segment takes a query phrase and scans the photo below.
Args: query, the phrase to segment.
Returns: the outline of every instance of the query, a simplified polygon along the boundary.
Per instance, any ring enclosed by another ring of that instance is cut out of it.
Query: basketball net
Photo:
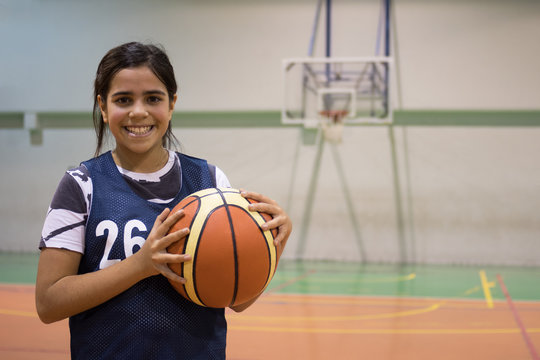
[[[343,118],[348,115],[348,110],[324,110],[319,113],[321,115],[322,119],[321,123],[323,132],[324,139],[330,143],[335,144],[340,144],[342,141],[343,128],[344,128]]]

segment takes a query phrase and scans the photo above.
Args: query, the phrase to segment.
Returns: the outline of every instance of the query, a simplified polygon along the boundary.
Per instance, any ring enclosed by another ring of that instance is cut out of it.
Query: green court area
[[[500,275],[514,300],[540,301],[540,268],[532,267],[471,266],[421,265],[368,264],[332,261],[304,261],[300,262],[282,261],[268,291],[284,293],[374,296],[482,299],[491,296],[493,300],[506,300],[496,276]]]
[[[39,255],[38,253],[12,253],[0,252],[0,283],[21,284],[31,284],[35,283],[36,278]]]
[[[536,267],[421,265],[373,264],[336,261],[302,261],[282,260],[267,291],[274,293],[364,296],[414,297],[426,297],[458,299],[470,299],[504,301],[505,296],[497,279],[497,274],[502,278],[513,300],[518,301],[540,301],[540,268]],[[0,253],[0,283],[23,284],[34,284],[37,271],[38,254]]]

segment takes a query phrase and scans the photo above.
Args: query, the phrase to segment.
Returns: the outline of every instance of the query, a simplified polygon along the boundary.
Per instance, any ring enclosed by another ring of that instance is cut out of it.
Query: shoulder
[[[225,174],[220,168],[215,165],[208,163],[207,160],[188,155],[182,153],[176,152],[181,164],[188,162],[194,163],[198,163],[207,167],[212,177],[215,181],[214,182],[216,187],[231,187],[229,180]]]
[[[89,206],[90,196],[92,192],[92,182],[87,168],[83,165],[67,171],[62,178],[53,197],[51,204],[51,209],[65,209],[81,213],[86,213]]]
[[[208,161],[207,160],[193,156],[189,155],[179,152],[175,152],[176,155],[182,164],[182,162],[201,163],[205,163]]]
[[[86,167],[87,171],[87,174],[93,174],[94,176],[98,174],[108,174],[111,170],[116,168],[116,165],[113,159],[111,151],[104,152],[105,153],[82,162],[81,165]]]
[[[91,179],[88,174],[88,169],[83,165],[76,168],[68,170],[61,179],[53,198],[43,226],[41,239],[39,247],[42,248],[48,247],[61,248],[81,253],[84,253],[84,231],[91,201],[92,187]]]

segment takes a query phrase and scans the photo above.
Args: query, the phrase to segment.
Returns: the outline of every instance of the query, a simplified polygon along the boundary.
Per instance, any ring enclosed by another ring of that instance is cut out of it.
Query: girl
[[[176,140],[171,130],[171,119],[177,98],[174,71],[166,54],[156,46],[137,43],[127,43],[109,51],[99,64],[94,85],[94,123],[98,139],[95,156],[64,175],[53,198],[45,221],[40,244],[41,253],[36,284],[36,305],[40,319],[47,324],[69,317],[72,358],[97,359],[109,358],[172,359],[225,359],[226,329],[224,310],[201,307],[183,299],[168,282],[166,278],[180,282],[186,281],[170,270],[167,264],[191,261],[188,255],[168,254],[165,248],[187,236],[189,230],[184,228],[168,235],[169,228],[183,216],[183,212],[171,213],[169,209],[192,192],[210,187],[230,187],[227,178],[221,170],[203,160],[167,150]],[[273,218],[264,225],[267,229],[278,229],[276,244],[281,253],[291,231],[291,220],[275,201],[257,193],[245,192],[245,196],[261,202],[250,206],[252,210],[269,213]],[[100,155],[107,126],[115,140],[115,149]],[[247,303],[234,307],[234,311],[242,311],[253,303],[253,299]]]

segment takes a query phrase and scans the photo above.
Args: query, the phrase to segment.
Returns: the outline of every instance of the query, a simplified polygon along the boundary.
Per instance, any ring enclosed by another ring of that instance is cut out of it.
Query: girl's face
[[[170,122],[177,96],[170,100],[165,86],[147,66],[128,68],[121,70],[112,78],[106,100],[98,96],[98,100],[104,121],[108,126],[116,141],[116,154],[126,156],[136,156],[154,154],[162,154],[162,139],[166,132]]]

